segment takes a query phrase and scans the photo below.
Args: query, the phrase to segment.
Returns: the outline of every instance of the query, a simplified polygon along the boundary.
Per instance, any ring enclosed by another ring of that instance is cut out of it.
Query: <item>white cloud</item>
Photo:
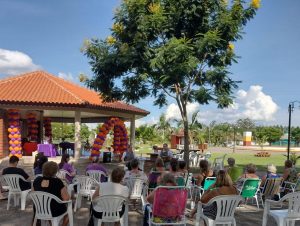
[[[249,118],[256,121],[260,121],[269,122],[274,120],[277,112],[279,108],[277,104],[273,101],[272,97],[264,93],[262,87],[258,85],[250,86],[249,91],[241,90],[237,91],[236,96],[234,103],[227,108],[223,109],[209,110],[203,111],[202,109],[198,115],[198,120],[203,123],[208,123],[214,120],[221,122],[233,122],[240,118]],[[167,107],[166,114],[166,119],[181,119],[179,108],[176,104],[172,103]],[[188,117],[190,120],[193,113],[200,109],[200,105],[197,103],[189,103],[187,106]]]
[[[58,73],[58,77],[59,77],[66,80],[73,81],[75,80],[74,75],[73,77],[72,73],[68,73],[60,72]]]
[[[180,111],[178,107],[175,103],[173,103],[168,106],[165,115],[166,113],[166,120],[171,119],[181,120],[181,116]],[[197,103],[188,103],[187,106],[187,110],[188,118],[191,119],[193,113],[195,113],[198,109],[199,111],[200,105]]]
[[[242,112],[244,117],[248,117],[254,120],[267,121],[273,121],[275,113],[277,112],[279,108],[278,106],[273,100],[271,96],[265,94],[262,90],[262,86],[256,85],[255,86],[251,86],[248,91],[240,90],[237,93],[237,100],[243,107]]]
[[[18,51],[7,50],[5,49],[0,49],[0,74],[9,75],[14,75],[40,69],[41,67],[33,63],[32,59],[26,54]]]

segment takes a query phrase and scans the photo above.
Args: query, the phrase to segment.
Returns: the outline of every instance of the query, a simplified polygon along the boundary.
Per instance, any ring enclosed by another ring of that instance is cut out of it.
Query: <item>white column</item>
[[[135,146],[135,116],[134,114],[130,121],[130,143],[134,151],[135,149],[134,150]]]
[[[79,111],[75,111],[75,148],[74,152],[75,150],[75,155],[74,155],[76,160],[78,160],[80,158],[81,144],[80,134],[81,124],[81,112]]]

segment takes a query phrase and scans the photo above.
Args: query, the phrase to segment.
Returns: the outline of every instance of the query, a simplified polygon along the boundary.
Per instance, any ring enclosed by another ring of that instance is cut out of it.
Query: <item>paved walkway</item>
[[[0,200],[0,226],[30,226],[32,221],[33,213],[32,202],[28,199],[26,209],[27,210],[21,211],[19,207],[12,207],[7,212],[6,208],[7,202],[6,200]],[[236,213],[236,217],[237,225],[246,226],[262,225],[263,209],[258,210],[254,205],[248,205],[241,208],[237,209]],[[86,198],[82,202],[82,208],[77,211],[74,215],[74,226],[83,226],[87,225],[89,217],[89,209],[90,203]],[[129,210],[129,226],[142,226],[143,215],[140,207],[138,211],[133,211],[130,205]],[[76,166],[80,173],[83,173],[86,165],[88,161],[82,161]],[[28,173],[32,175],[31,164],[25,163],[23,166]],[[119,164],[105,164],[109,171],[110,171]],[[195,220],[189,220],[187,226],[195,225]],[[273,219],[269,219],[268,225],[276,225]],[[0,169],[6,164],[3,162],[0,167]],[[300,223],[296,224],[296,225],[300,226]]]

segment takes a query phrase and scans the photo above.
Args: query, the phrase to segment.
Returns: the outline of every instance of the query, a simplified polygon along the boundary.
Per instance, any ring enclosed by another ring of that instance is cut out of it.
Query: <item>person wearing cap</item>
[[[280,178],[280,177],[277,173],[277,169],[275,165],[273,164],[269,164],[267,167],[267,174],[262,177],[261,187],[262,186],[263,186],[266,180],[266,179],[273,178]]]

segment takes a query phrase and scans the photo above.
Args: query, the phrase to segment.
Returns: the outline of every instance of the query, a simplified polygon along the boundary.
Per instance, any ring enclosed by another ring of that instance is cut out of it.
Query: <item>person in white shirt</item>
[[[121,184],[123,180],[125,173],[124,169],[119,167],[114,169],[113,170],[111,176],[111,182],[109,182],[101,183],[97,189],[96,190],[92,198],[94,200],[95,198],[107,195],[117,195],[125,197],[123,198],[128,198],[129,196],[129,188]],[[90,221],[92,221],[94,216],[95,217],[101,219],[102,217],[102,212],[97,212],[94,210],[92,204],[91,206],[91,213]],[[121,217],[124,214],[125,210],[125,205],[123,205],[122,209],[119,213]]]
[[[133,159],[130,163],[131,170],[126,172],[124,179],[125,180],[129,179],[130,178],[135,177],[135,178],[137,177],[143,179],[145,181],[149,180],[148,179],[145,173],[139,169],[139,161],[136,157],[135,159]]]

